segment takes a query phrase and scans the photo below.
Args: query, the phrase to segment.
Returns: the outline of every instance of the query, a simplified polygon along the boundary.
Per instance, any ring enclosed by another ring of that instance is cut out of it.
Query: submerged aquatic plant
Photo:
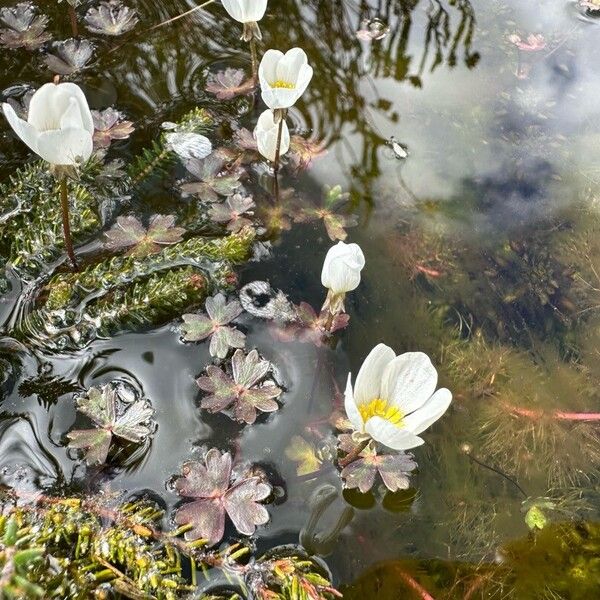
[[[205,392],[210,394],[201,400],[201,407],[213,412],[220,412],[233,406],[233,419],[250,424],[254,423],[259,412],[274,412],[280,408],[276,400],[283,392],[274,382],[268,379],[264,381],[271,368],[271,364],[260,357],[257,350],[253,350],[246,355],[243,350],[238,349],[234,354],[231,360],[232,376],[217,367],[210,364],[206,369],[207,375],[200,377],[197,381],[198,386]]]
[[[290,460],[297,463],[296,472],[298,476],[303,476],[318,472],[323,462],[318,450],[314,445],[310,443],[302,436],[295,435],[291,438],[290,443],[285,450],[285,456]]]
[[[186,314],[182,316],[184,322],[181,327],[184,341],[200,341],[211,337],[209,351],[211,355],[223,359],[227,356],[230,348],[244,348],[246,335],[234,327],[228,326],[234,319],[240,315],[243,309],[237,299],[227,303],[224,295],[220,293],[215,296],[206,299],[205,307],[208,317],[196,314]]]
[[[29,2],[21,2],[13,7],[5,7],[0,9],[0,20],[7,27],[0,30],[0,44],[7,48],[18,48],[22,47],[29,50],[33,50],[38,48],[51,39],[51,35],[45,31],[48,23],[48,17],[44,15],[37,15],[37,9]]]
[[[110,230],[105,233],[105,247],[113,251],[128,248],[127,255],[142,257],[160,252],[164,246],[176,244],[182,241],[185,229],[174,225],[176,218],[172,215],[153,215],[150,219],[147,229],[135,216],[122,216],[117,218],[117,222]]]
[[[77,409],[91,419],[95,425],[93,429],[73,430],[67,434],[69,439],[69,448],[83,449],[86,462],[90,465],[103,464],[106,460],[114,437],[120,438],[126,441],[139,444],[148,438],[153,430],[152,419],[154,412],[147,399],[139,399],[129,403],[124,400],[114,384],[108,384],[100,388],[90,388],[85,395],[81,396],[77,399]]]
[[[346,228],[355,226],[358,222],[357,218],[353,215],[346,215],[336,212],[348,202],[349,194],[342,192],[341,186],[337,185],[332,188],[328,186],[324,186],[323,191],[323,206],[318,208],[308,207],[301,207],[294,219],[298,222],[310,222],[318,220],[322,220],[331,241],[344,241],[347,237]]]
[[[179,507],[174,518],[179,525],[192,525],[185,535],[188,540],[205,539],[209,545],[215,545],[223,539],[226,513],[238,532],[244,535],[253,535],[257,526],[266,524],[269,519],[268,510],[260,503],[271,495],[271,487],[266,481],[266,477],[254,470],[251,475],[239,475],[232,480],[232,457],[228,452],[222,453],[213,447],[204,455],[204,464],[197,462],[188,462],[183,465],[182,474],[175,482],[175,487],[179,495],[194,500]]]
[[[302,302],[298,305],[294,305],[295,313],[295,319],[292,321],[284,322],[272,329],[272,333],[278,340],[287,341],[297,340],[301,342],[312,343],[317,346],[323,346],[332,334],[348,326],[350,318],[348,314],[344,313],[338,313],[333,316],[327,311],[316,312],[310,304]]]
[[[437,371],[426,354],[419,352],[409,352],[396,356],[391,348],[383,344],[378,344],[365,359],[360,369],[353,389],[349,373],[345,396],[345,408],[347,416],[355,430],[392,449],[405,450],[422,445],[425,441],[417,435],[425,430],[443,415],[451,404],[452,394],[448,389],[442,388],[436,391],[437,379]]]

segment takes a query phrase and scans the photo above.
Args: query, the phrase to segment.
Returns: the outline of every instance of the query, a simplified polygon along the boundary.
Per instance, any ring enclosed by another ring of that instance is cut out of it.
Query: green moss
[[[252,561],[249,547],[236,543],[209,550],[204,540],[187,542],[178,537],[186,528],[167,533],[159,527],[165,514],[154,503],[139,501],[117,504],[109,501],[39,496],[36,501],[17,508],[7,500],[0,521],[0,583],[3,599],[83,600],[98,598],[165,600],[187,599],[208,600],[241,600],[251,590],[253,597],[277,600],[332,600],[337,594],[327,576],[316,562],[298,553],[273,551]],[[215,568],[230,582],[230,591],[223,591],[224,586],[211,590],[208,584]],[[206,593],[197,592],[196,579],[199,573],[204,573]]]
[[[254,237],[254,230],[247,229],[223,238],[210,239],[201,237],[193,238],[165,248],[159,253],[142,258],[133,256],[115,256],[88,267],[77,273],[61,273],[54,276],[47,285],[48,297],[45,307],[49,310],[58,310],[76,306],[85,299],[87,295],[93,292],[95,298],[103,296],[117,288],[136,283],[158,271],[189,264],[207,265],[208,262],[227,262],[233,264],[239,264],[248,258]]]

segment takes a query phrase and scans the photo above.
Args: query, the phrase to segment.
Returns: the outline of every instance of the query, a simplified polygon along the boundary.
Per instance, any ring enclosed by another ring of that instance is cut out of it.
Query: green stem
[[[64,175],[60,180],[60,192],[62,217],[63,233],[66,250],[74,271],[78,271],[78,267],[73,248],[69,218],[69,211],[68,188],[67,179]]]

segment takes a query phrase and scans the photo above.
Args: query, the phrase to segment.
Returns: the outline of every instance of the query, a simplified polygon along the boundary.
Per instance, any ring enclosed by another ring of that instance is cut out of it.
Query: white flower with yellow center
[[[291,108],[306,89],[313,76],[313,70],[308,61],[306,53],[301,48],[293,48],[284,54],[277,50],[269,49],[264,55],[260,64],[258,73],[263,101],[271,110]]]
[[[438,377],[437,372],[427,355],[421,352],[409,352],[396,356],[392,348],[380,343],[367,356],[360,368],[353,391],[350,373],[345,393],[345,408],[347,415],[355,430],[390,448],[397,450],[405,450],[422,445],[424,440],[417,436],[441,417],[445,412],[451,403],[452,395],[448,389],[442,388],[436,391]]]

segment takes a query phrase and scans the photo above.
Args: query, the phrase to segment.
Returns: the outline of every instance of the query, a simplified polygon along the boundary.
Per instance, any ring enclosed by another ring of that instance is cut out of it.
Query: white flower
[[[263,17],[265,13],[267,5],[267,0],[222,0],[223,6],[229,15],[235,20],[241,23],[247,23],[260,21]]]
[[[427,355],[421,352],[410,352],[397,356],[391,348],[383,344],[378,344],[369,354],[361,366],[353,391],[350,373],[345,392],[345,408],[347,416],[356,430],[369,435],[374,440],[392,449],[405,450],[422,445],[424,441],[418,435],[441,417],[450,405],[452,394],[448,389],[442,388],[436,391],[438,374]]]
[[[285,54],[277,50],[269,49],[264,55],[261,61],[258,72],[263,100],[270,109],[286,109],[294,105],[306,89],[313,75],[313,69],[308,63],[307,55],[301,48],[293,48]]]
[[[359,245],[354,243],[348,244],[341,241],[338,244],[330,248],[325,258],[321,276],[322,285],[327,288],[335,295],[339,295],[344,294],[357,288],[361,279],[361,271],[365,264],[365,257]]]
[[[6,103],[2,105],[4,113],[10,125],[25,144],[44,160],[53,165],[75,165],[88,160],[91,155],[93,147],[92,139],[94,131],[92,116],[85,96],[79,87],[72,83],[47,83],[37,90],[31,99],[27,121],[18,117],[12,107]]]
[[[259,117],[254,134],[260,154],[268,160],[274,163],[276,156],[276,151],[279,123],[275,123],[273,111],[267,109]],[[280,152],[281,157],[289,150],[290,142],[290,136],[288,126],[283,119]]]

